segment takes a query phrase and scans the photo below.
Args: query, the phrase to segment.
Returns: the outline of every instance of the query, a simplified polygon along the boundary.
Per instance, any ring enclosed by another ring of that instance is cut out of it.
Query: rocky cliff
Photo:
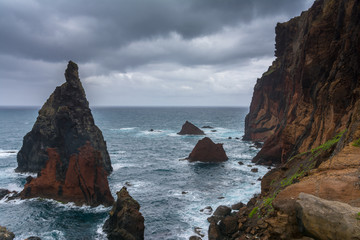
[[[101,153],[101,162],[108,175],[112,170],[110,159],[104,139],[101,131],[95,124],[86,96],[78,75],[78,66],[74,63],[70,61],[65,72],[66,81],[62,86],[57,87],[40,110],[38,117],[31,131],[23,138],[23,145],[17,156],[18,167],[16,169],[17,172],[39,172],[46,165],[48,158],[47,148],[57,148],[62,163],[60,177],[64,177],[64,174],[68,166],[69,159],[73,153],[78,153],[78,148],[84,146],[88,140],[94,148]]]
[[[78,66],[70,61],[65,72],[66,83],[56,89],[41,109],[32,130],[24,138],[23,145],[18,154],[18,167],[16,171],[38,172],[37,178],[29,179],[20,195],[23,198],[41,197],[54,199],[65,202],[74,202],[78,204],[87,204],[93,206],[103,204],[108,206],[112,204],[114,200],[110,191],[107,178],[112,169],[108,152],[101,131],[95,125],[84,90],[78,76]]]
[[[265,141],[263,147],[253,161],[262,164],[277,164],[277,167],[268,172],[261,180],[261,194],[254,197],[227,222],[223,220],[210,228],[215,234],[208,239],[301,239],[305,236],[317,239],[358,239],[358,233],[354,230],[354,224],[359,224],[360,190],[360,87],[360,0],[316,0],[311,8],[297,17],[276,26],[276,59],[270,67],[256,83],[249,113],[246,118],[245,140]],[[334,234],[334,226],[341,226],[342,234]],[[236,229],[231,227],[237,223]]]
[[[279,23],[276,27],[276,60],[256,83],[249,113],[246,118],[244,140],[265,141],[264,146],[253,160],[259,163],[283,163],[296,154],[307,151],[326,142],[340,132],[348,128],[352,117],[356,113],[360,90],[360,44],[359,27],[360,29],[359,0],[317,0],[309,10],[285,23]]]

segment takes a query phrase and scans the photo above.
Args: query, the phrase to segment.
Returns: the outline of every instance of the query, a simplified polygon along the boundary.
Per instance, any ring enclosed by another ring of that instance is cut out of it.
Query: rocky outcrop
[[[15,237],[14,233],[13,233],[9,231],[4,227],[0,226],[0,240],[11,240],[15,238]]]
[[[109,188],[107,176],[112,169],[109,157],[101,131],[96,127],[78,75],[78,68],[76,64],[70,61],[65,73],[66,83],[56,89],[41,109],[33,129],[24,138],[24,144],[18,155],[18,166],[17,171],[38,171],[38,178],[28,178],[23,191],[19,194],[23,198],[41,197],[54,199],[65,202],[72,202],[94,206],[101,204],[108,206],[114,201]]]
[[[302,232],[308,236],[323,240],[350,239],[360,239],[360,208],[356,208],[344,203],[335,201],[328,201],[305,193],[301,193],[296,203],[297,205],[297,218]]]
[[[103,229],[106,233],[109,240],[121,239],[126,240],[144,240],[144,219],[139,211],[140,207],[139,203],[132,198],[127,191],[126,187],[123,187],[117,194],[117,200],[114,204],[109,217],[104,224]]]
[[[317,0],[309,10],[287,22],[276,25],[276,59],[271,66],[256,83],[249,113],[246,118],[244,140],[265,141],[264,146],[254,159],[255,162],[267,164],[276,163],[283,163],[296,154],[307,151],[324,143],[341,131],[346,129],[352,117],[356,112],[356,105],[359,100],[360,88],[360,35],[360,3],[356,0]]]
[[[110,159],[104,139],[101,131],[95,124],[86,96],[78,75],[78,66],[74,63],[70,61],[65,72],[66,81],[62,86],[57,87],[40,110],[36,121],[31,131],[23,138],[23,145],[17,156],[18,167],[16,169],[17,172],[38,172],[45,167],[48,160],[48,155],[47,148],[57,148],[62,163],[60,176],[63,177],[68,165],[69,160],[72,154],[77,153],[79,148],[83,146],[89,141],[95,150],[101,154],[101,164],[108,175],[112,170]]]
[[[183,135],[205,135],[205,133],[200,129],[193,124],[187,121],[186,121],[182,127],[181,131],[176,134]]]
[[[187,160],[191,161],[212,162],[222,162],[228,160],[228,158],[223,148],[223,144],[217,143],[219,144],[215,144],[210,138],[206,137],[201,140],[198,141],[198,142],[188,157]]]

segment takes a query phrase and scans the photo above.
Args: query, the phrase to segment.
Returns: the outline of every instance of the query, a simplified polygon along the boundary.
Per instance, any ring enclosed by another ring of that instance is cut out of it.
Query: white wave
[[[123,128],[117,128],[109,129],[112,131],[131,131],[136,129],[138,127],[125,127]]]
[[[22,191],[23,187],[20,186],[14,183],[11,183],[7,185],[8,186],[4,188],[7,189],[10,191],[14,191],[18,192]]]
[[[125,164],[121,163],[114,163],[116,164],[112,164],[113,170],[114,172],[117,171],[122,168],[125,167]]]
[[[99,240],[107,239],[106,233],[103,230],[103,225],[104,225],[106,220],[105,219],[102,223],[97,226],[96,235],[98,235],[94,237],[96,238],[94,239]]]
[[[18,150],[4,150],[0,149],[0,158],[5,158],[16,155],[18,152]]]

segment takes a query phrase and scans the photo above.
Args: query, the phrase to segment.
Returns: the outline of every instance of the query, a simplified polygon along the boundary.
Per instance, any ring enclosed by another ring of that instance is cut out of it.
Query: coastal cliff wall
[[[264,145],[253,161],[260,164],[277,164],[261,179],[261,194],[255,196],[237,212],[232,213],[225,219],[209,226],[209,239],[301,239],[305,236],[317,239],[359,239],[359,231],[355,228],[359,225],[360,189],[360,65],[360,0],[316,0],[311,8],[297,17],[276,26],[276,60],[256,83],[249,113],[246,118],[244,140],[264,141]]]
[[[276,60],[256,83],[249,113],[246,118],[244,140],[264,141],[264,146],[254,159],[254,162],[264,164],[283,163],[296,154],[307,151],[326,142],[340,132],[348,128],[351,123],[352,116],[358,110],[357,106],[360,92],[360,38],[359,34],[360,22],[360,0],[317,0],[309,10],[285,23],[279,23],[276,27]]]

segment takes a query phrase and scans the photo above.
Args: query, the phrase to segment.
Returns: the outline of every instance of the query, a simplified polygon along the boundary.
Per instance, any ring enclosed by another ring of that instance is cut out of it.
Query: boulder
[[[300,193],[297,201],[296,202],[296,210],[299,227],[304,234],[317,239],[325,239],[329,240],[336,239],[360,239],[360,208],[353,207],[345,203],[325,200],[306,193]]]
[[[223,220],[226,216],[230,215],[232,209],[224,205],[220,205],[215,211],[212,216],[207,219],[210,223],[213,222],[217,223],[219,220]]]
[[[55,89],[41,109],[32,130],[24,136],[23,144],[17,156],[18,167],[16,168],[16,172],[30,172],[39,173],[46,165],[49,158],[47,148],[57,148],[62,164],[61,171],[65,173],[71,154],[78,153],[78,149],[83,146],[89,141],[95,150],[99,152],[101,156],[100,163],[108,175],[112,170],[110,158],[107,149],[101,130],[96,126],[81,82],[79,78],[77,64],[70,61],[65,72],[66,82]]]
[[[4,227],[0,226],[0,240],[11,240],[15,238],[15,237],[14,233],[11,232],[6,229],[6,227]]]
[[[183,124],[181,131],[176,134],[183,135],[205,135],[205,133],[200,129],[191,123],[187,121],[186,120],[185,124]]]
[[[228,158],[223,148],[223,144],[217,143],[219,144],[215,144],[210,138],[206,137],[198,141],[198,142],[192,151],[189,155],[187,159],[190,161],[212,162],[222,162],[228,160]]]
[[[125,186],[117,193],[117,200],[114,204],[109,214],[110,214],[103,227],[104,232],[106,233],[109,240],[123,239],[124,240],[144,240],[144,219],[142,215],[139,211],[140,207],[139,203],[130,196]]]
[[[6,195],[10,193],[10,191],[6,189],[0,189],[0,200],[6,196]]]
[[[66,82],[61,86],[56,88],[54,92],[40,110],[39,115],[31,131],[24,138],[23,145],[18,154],[18,172],[38,172],[38,178],[28,178],[23,191],[20,194],[21,198],[30,198],[37,197],[50,198],[64,202],[72,202],[94,206],[101,204],[108,206],[114,201],[109,188],[107,177],[112,169],[108,152],[100,129],[95,125],[84,90],[78,76],[78,66],[70,61],[65,72]]]

